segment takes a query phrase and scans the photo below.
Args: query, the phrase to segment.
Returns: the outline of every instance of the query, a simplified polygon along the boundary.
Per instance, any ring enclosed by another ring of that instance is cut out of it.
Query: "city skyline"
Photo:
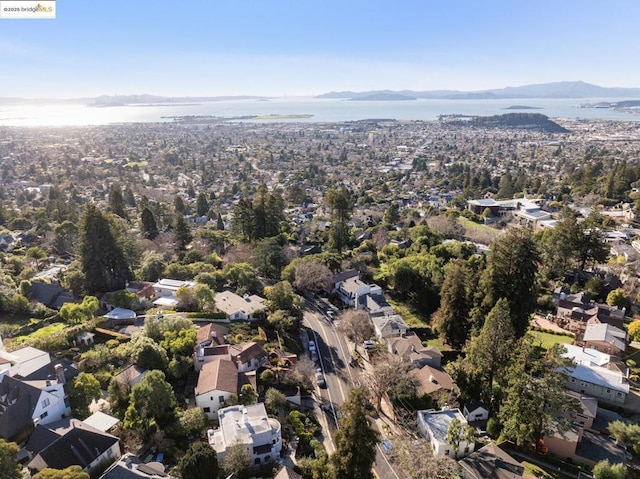
[[[217,2],[186,1],[179,4],[158,1],[89,3],[70,0],[57,2],[56,20],[0,19],[0,97],[49,97],[66,98],[110,94],[148,94],[174,96],[261,95],[272,96],[310,95],[342,90],[481,90],[529,84],[579,80],[607,87],[640,87],[640,38],[635,33],[635,22],[640,14],[640,3],[624,0],[607,5],[598,1],[483,2],[461,1],[442,3],[405,1],[392,6],[378,2],[352,1],[345,5],[333,0],[322,2]]]

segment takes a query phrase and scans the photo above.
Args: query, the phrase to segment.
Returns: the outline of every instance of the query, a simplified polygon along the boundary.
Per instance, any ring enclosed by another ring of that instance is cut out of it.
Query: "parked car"
[[[318,387],[322,388],[326,388],[327,387],[325,378],[322,372],[316,371],[315,376]]]
[[[363,343],[363,347],[368,350],[371,349],[375,348],[376,344],[376,342],[372,340],[365,340]]]

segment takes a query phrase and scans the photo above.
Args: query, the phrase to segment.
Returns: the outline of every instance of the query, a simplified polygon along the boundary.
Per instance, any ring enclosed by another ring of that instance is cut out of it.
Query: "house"
[[[456,418],[463,426],[468,424],[465,418],[457,407],[456,409],[442,409],[441,411],[429,410],[420,410],[417,412],[419,429],[424,437],[429,440],[435,456],[440,456],[445,455],[454,458],[466,456],[474,451],[475,443],[462,440],[459,444],[457,454],[454,451],[453,446],[446,441],[446,435],[451,422]]]
[[[120,419],[104,413],[100,411],[96,411],[83,421],[82,422],[93,428],[103,432],[107,432],[115,430],[117,425],[120,424]]]
[[[555,429],[548,431],[537,446],[543,452],[550,453],[563,460],[569,460],[586,464],[592,466],[602,460],[609,460],[612,464],[625,462],[625,450],[610,437],[596,433],[591,430],[598,409],[597,402],[595,398],[569,391],[566,394],[577,403],[577,411],[558,411],[556,417],[571,421],[570,429],[562,434]]]
[[[331,277],[329,282],[330,286],[327,292],[332,293],[336,293],[341,283],[348,279],[353,278],[358,278],[359,276],[358,272],[354,269],[349,270],[338,273]]]
[[[303,476],[302,476],[294,471],[294,470],[287,466],[284,466],[278,473],[274,478],[275,479],[303,479]]]
[[[196,344],[194,350],[194,370],[199,371],[206,360],[218,357],[229,357],[229,349],[226,339],[229,329],[227,325],[216,323],[209,323],[199,328],[196,339]]]
[[[484,446],[458,462],[462,470],[462,479],[517,479],[524,478],[524,466],[502,449],[492,442]]]
[[[116,380],[121,383],[129,387],[132,387],[139,383],[146,375],[148,372],[148,370],[136,364],[132,364],[123,369],[120,373],[115,376]]]
[[[489,412],[488,408],[480,401],[475,400],[465,404],[463,410],[463,414],[468,422],[484,421],[488,420]]]
[[[0,437],[9,440],[22,438],[24,433],[28,433],[35,424],[47,424],[60,420],[71,412],[67,404],[67,400],[63,385],[56,380],[36,381],[25,381],[5,375],[0,383]]]
[[[440,369],[435,368],[428,365],[426,365],[420,368],[415,368],[409,371],[409,375],[414,381],[416,388],[416,393],[419,395],[430,395],[442,391],[457,394],[459,389],[452,379],[447,373]]]
[[[25,377],[42,368],[51,364],[51,359],[49,353],[29,346],[12,351],[11,354],[3,349],[0,349],[0,374],[7,373],[11,376],[18,376]]]
[[[383,294],[370,294],[360,297],[361,300],[360,308],[368,312],[371,318],[391,316],[395,315],[393,308],[388,303]]]
[[[563,372],[567,377],[566,387],[571,390],[613,403],[624,403],[630,389],[628,378],[628,369],[622,362],[608,354],[592,349],[583,348],[572,345],[564,345],[566,351],[563,356],[574,360],[575,366],[564,368]]]
[[[132,310],[124,308],[117,307],[112,309],[106,314],[103,317],[107,319],[109,327],[112,327],[118,325],[126,324],[133,325],[138,315]]]
[[[345,305],[359,309],[364,309],[365,301],[365,297],[369,295],[373,296],[378,295],[382,295],[382,290],[379,286],[374,284],[370,285],[363,282],[357,277],[351,277],[338,284],[337,293],[341,300]]]
[[[583,338],[584,346],[602,352],[618,357],[623,357],[626,347],[626,331],[606,323],[593,323],[587,325]]]
[[[171,308],[176,306],[179,301],[175,295],[176,292],[181,288],[189,288],[194,286],[197,284],[192,281],[185,281],[169,279],[164,279],[164,278],[153,284],[154,294],[154,298],[153,305],[161,307],[167,307]]]
[[[76,365],[72,360],[65,358],[61,358],[55,360],[36,370],[31,372],[27,376],[15,375],[15,378],[27,381],[51,381],[56,380],[61,384],[65,384],[73,380],[78,374],[78,370]]]
[[[223,291],[215,294],[214,301],[216,309],[226,314],[229,320],[236,320],[253,321],[256,317],[256,313],[263,312],[266,308],[266,299],[256,295],[246,295],[242,297],[230,291]]]
[[[236,364],[238,372],[243,373],[257,370],[268,362],[268,354],[265,350],[259,343],[249,342],[229,346],[229,351],[232,361]]]
[[[66,427],[55,428],[38,425],[26,447],[32,457],[28,465],[30,470],[40,471],[46,468],[63,469],[77,464],[86,472],[91,473],[106,462],[117,459],[121,456],[121,452],[118,438],[114,436],[98,430],[80,421],[72,419]]]
[[[263,403],[245,406],[241,405],[232,406],[218,410],[219,428],[215,430],[207,430],[208,441],[217,454],[219,463],[223,461],[227,448],[233,445],[240,444],[245,447],[250,456],[252,465],[258,466],[275,462],[279,457],[282,447],[281,425],[278,420],[268,417]]]
[[[491,216],[499,216],[500,207],[500,203],[495,200],[490,198],[474,200],[467,200],[467,206],[469,210],[478,215],[482,215],[486,209],[489,209]]]
[[[53,309],[59,309],[64,304],[68,302],[74,302],[74,299],[71,293],[63,288],[58,282],[54,281],[50,282],[42,281],[33,281],[28,296],[30,300],[35,301]]]
[[[83,331],[76,336],[76,344],[79,346],[83,346],[87,347],[93,345],[94,343],[95,333],[92,333],[88,331]]]
[[[237,396],[239,392],[238,381],[238,371],[234,362],[226,359],[217,358],[213,361],[204,364],[200,372],[195,390],[195,397],[196,405],[202,409],[210,420],[216,419],[218,414],[218,410],[224,407],[232,394]]]
[[[421,367],[425,365],[429,365],[438,369],[441,364],[442,354],[437,348],[429,346],[423,346],[421,340],[414,334],[402,337],[392,337],[387,339],[387,348],[390,353],[400,356],[404,362],[406,361],[417,367]]]
[[[98,479],[176,479],[165,472],[165,466],[157,462],[143,463],[138,456],[127,453],[121,457],[118,461],[111,465]]]
[[[378,338],[383,339],[394,337],[401,337],[407,334],[408,327],[400,315],[391,315],[393,316],[372,317],[372,321],[374,325],[375,334]]]

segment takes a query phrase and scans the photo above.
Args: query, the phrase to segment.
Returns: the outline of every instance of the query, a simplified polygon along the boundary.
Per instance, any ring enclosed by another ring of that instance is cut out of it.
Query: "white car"
[[[319,388],[325,388],[327,387],[326,382],[324,375],[320,372],[317,371],[315,374],[315,378]]]

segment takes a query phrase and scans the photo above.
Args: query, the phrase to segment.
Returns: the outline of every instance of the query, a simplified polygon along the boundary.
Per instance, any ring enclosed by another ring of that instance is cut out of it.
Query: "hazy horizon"
[[[382,2],[354,0],[345,5],[334,0],[308,2],[272,1],[219,2],[186,1],[176,4],[160,1],[125,2],[121,0],[101,2],[58,1],[55,20],[0,19],[0,61],[4,68],[0,80],[0,97],[11,97],[64,99],[105,95],[147,94],[165,96],[313,96],[331,91],[406,90],[459,90],[470,91],[564,81],[582,81],[605,87],[640,87],[640,37],[636,33],[640,2],[624,0],[610,4],[588,0],[513,2],[508,0],[435,2],[405,1],[392,5]]]

